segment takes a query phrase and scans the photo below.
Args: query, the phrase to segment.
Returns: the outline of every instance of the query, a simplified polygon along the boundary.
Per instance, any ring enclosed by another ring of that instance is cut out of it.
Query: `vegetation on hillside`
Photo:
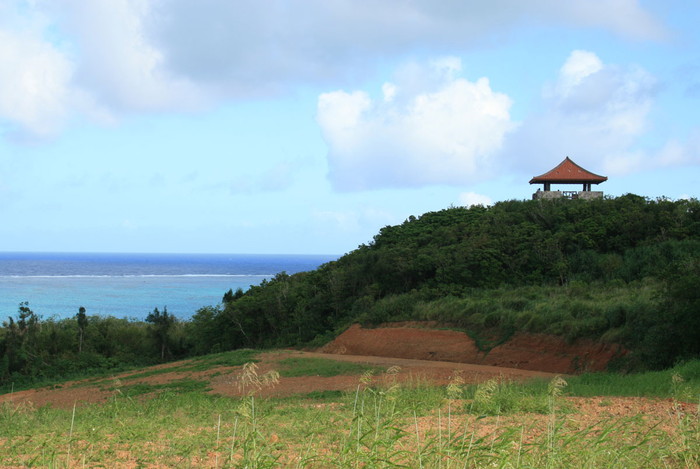
[[[553,333],[571,340],[584,337],[622,343],[634,351],[627,365],[657,369],[672,365],[676,360],[699,356],[700,344],[700,203],[696,200],[650,200],[633,195],[598,200],[508,201],[489,207],[455,207],[410,218],[400,225],[383,227],[372,242],[316,270],[290,276],[283,273],[243,293],[231,294],[221,307],[199,310],[190,323],[201,334],[198,341],[215,349],[295,345],[316,340],[320,343],[351,323],[358,321],[368,325],[404,320],[431,320],[462,329],[476,338],[506,338],[516,330]]]
[[[16,318],[8,318],[0,330],[0,385],[94,369],[115,368],[234,349],[321,344],[355,321],[368,325],[400,320],[429,320],[466,331],[486,349],[517,331],[552,333],[573,340],[582,337],[623,344],[632,351],[623,367],[659,369],[673,365],[676,361],[700,356],[700,211],[698,200],[651,200],[633,195],[596,200],[504,201],[489,207],[455,207],[407,219],[402,225],[383,227],[371,242],[313,271],[289,275],[282,273],[246,291],[226,292],[220,305],[201,307],[190,320],[180,321],[157,309],[144,321],[87,316],[80,309],[75,319],[42,319],[23,302]]]

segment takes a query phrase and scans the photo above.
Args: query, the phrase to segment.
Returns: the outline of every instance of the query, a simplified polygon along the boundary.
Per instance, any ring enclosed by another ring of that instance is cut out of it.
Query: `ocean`
[[[157,307],[161,310],[166,306],[168,312],[182,319],[188,319],[201,307],[219,304],[226,290],[241,288],[245,291],[252,285],[256,285],[280,272],[294,273],[311,270],[338,257],[329,255],[255,255],[233,254],[112,254],[80,253],[0,253],[0,322],[11,316],[16,316],[20,302],[28,302],[31,309],[44,318],[65,318],[74,316],[82,305],[90,315],[143,319]]]

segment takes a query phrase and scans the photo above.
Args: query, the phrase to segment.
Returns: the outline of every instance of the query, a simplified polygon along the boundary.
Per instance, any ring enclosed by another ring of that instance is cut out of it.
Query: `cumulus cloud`
[[[170,72],[164,65],[164,52],[152,43],[149,27],[154,21],[153,2],[136,0],[88,1],[76,0],[62,0],[59,6],[63,14],[53,13],[61,19],[59,23],[79,48],[80,58],[77,68],[76,85],[89,91],[104,108],[118,112],[133,111],[151,111],[196,108],[203,97],[203,93],[198,86],[186,78]]]
[[[153,17],[149,3],[132,0],[96,1],[63,0],[59,2],[17,0],[0,6],[0,61],[3,65],[0,71],[0,118],[15,136],[32,139],[49,137],[58,133],[70,118],[83,116],[102,122],[110,122],[125,112],[196,108],[203,100],[204,93],[185,78],[174,76],[164,68],[162,52],[150,44],[145,20]]]
[[[577,89],[586,78],[602,70],[603,64],[596,54],[588,51],[574,50],[570,55],[560,70],[559,79],[556,85],[556,94],[563,98],[565,98],[578,91]]]
[[[196,2],[189,0],[165,0],[155,3],[157,21],[152,22],[152,38],[165,55],[170,70],[199,82],[207,82],[234,92],[248,92],[283,88],[294,82],[325,82],[360,73],[376,60],[419,48],[430,51],[469,47],[496,36],[507,35],[511,29],[525,23],[566,25],[571,27],[602,28],[628,38],[639,39],[659,39],[665,35],[664,27],[635,0],[583,0],[562,2],[557,0],[494,0],[490,2],[455,0],[428,0],[379,2],[368,0],[307,0],[302,7],[283,2],[204,0]]]
[[[640,67],[605,64],[596,54],[588,51],[576,50],[571,53],[560,69],[556,80],[544,88],[541,111],[526,118],[521,127],[513,134],[504,151],[505,159],[517,167],[526,168],[545,166],[568,156],[592,170],[606,171],[612,174],[621,174],[637,166],[643,156],[634,147],[649,125],[649,116],[658,86],[656,79]]]
[[[41,138],[55,135],[72,116],[84,116],[102,122],[112,122],[125,112],[198,109],[206,100],[206,91],[186,78],[171,73],[164,65],[163,52],[151,43],[148,25],[154,20],[152,2],[132,0],[97,1],[65,0],[58,2],[17,0],[0,6],[0,60],[3,64],[0,74],[0,119],[6,121],[15,134]]]
[[[5,66],[0,74],[0,119],[40,136],[57,130],[72,112],[94,119],[112,120],[126,113],[198,109],[223,99],[252,98],[288,91],[299,84],[355,83],[387,58],[418,50],[434,56],[446,50],[467,49],[497,36],[507,37],[509,31],[524,24],[555,25],[602,28],[631,39],[658,40],[667,32],[636,0],[583,0],[564,2],[553,0],[496,0],[489,2],[450,0],[436,2],[429,0],[376,2],[367,0],[308,0],[303,8],[286,2],[207,0],[9,0],[0,5],[1,58]],[[390,101],[393,93],[389,87],[383,96]],[[8,90],[21,91],[22,102]]]
[[[431,184],[463,184],[488,172],[493,155],[499,150],[506,133],[514,127],[509,114],[511,99],[504,94],[493,91],[486,77],[473,82],[455,76],[455,60],[451,60],[448,68],[434,65],[430,67],[433,79],[426,88],[418,90],[408,87],[405,92],[401,83],[384,84],[382,99],[372,99],[366,91],[335,91],[319,95],[317,119],[328,146],[329,176],[335,188],[342,190],[358,190],[391,187],[421,186]]]
[[[686,139],[670,139],[653,148],[644,144],[644,136],[652,128],[651,113],[659,85],[657,79],[647,71],[635,65],[606,64],[592,51],[573,50],[560,69],[555,81],[544,87],[541,111],[525,119],[504,146],[503,161],[523,170],[535,167],[546,168],[568,156],[592,171],[608,175],[621,175],[658,168],[700,164],[700,128],[694,129]]]
[[[44,137],[54,135],[61,127],[64,119],[70,114],[69,108],[75,97],[70,85],[74,66],[58,48],[47,42],[42,40],[35,28],[31,27],[21,31],[4,30],[0,25],[0,109],[0,117],[10,122],[17,135],[27,132]]]

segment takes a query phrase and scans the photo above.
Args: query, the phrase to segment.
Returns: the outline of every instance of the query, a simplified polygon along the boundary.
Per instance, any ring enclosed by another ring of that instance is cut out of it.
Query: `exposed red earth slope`
[[[279,368],[278,360],[293,356],[323,358],[369,364],[379,368],[400,367],[398,379],[404,381],[425,381],[437,384],[446,384],[455,371],[459,371],[468,383],[479,383],[495,377],[517,381],[535,377],[550,378],[560,373],[603,370],[610,359],[620,352],[619,347],[586,341],[569,344],[559,338],[543,335],[517,334],[504,344],[496,347],[487,354],[479,351],[471,338],[462,332],[422,327],[427,324],[410,323],[370,329],[354,325],[333,341],[315,352],[287,351],[263,353],[258,357],[261,372]],[[162,384],[177,380],[192,379],[208,381],[212,393],[233,396],[239,394],[236,383],[241,367],[217,366],[205,371],[185,372],[177,370],[182,361],[153,367],[148,370],[162,369],[161,373],[143,377],[140,370],[121,374],[108,378],[90,379],[47,388],[22,391],[0,396],[0,403],[9,402],[37,407],[45,405],[70,408],[76,403],[80,404],[104,402],[116,393],[120,387],[141,383]],[[355,389],[358,383],[358,376],[306,376],[297,378],[282,378],[278,386],[262,393],[272,396],[286,396],[314,391]]]
[[[498,345],[486,353],[480,351],[473,340],[465,333],[456,331],[431,328],[431,323],[408,323],[374,328],[364,328],[356,324],[321,349],[324,353],[406,358],[486,365],[548,372],[573,374],[588,371],[600,371],[605,370],[610,360],[625,353],[624,349],[617,345],[599,343],[589,340],[579,340],[571,344],[559,337],[540,334],[517,333],[502,345]]]

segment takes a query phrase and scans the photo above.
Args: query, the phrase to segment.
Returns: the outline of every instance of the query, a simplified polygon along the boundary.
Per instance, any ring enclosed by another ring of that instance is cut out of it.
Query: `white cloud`
[[[556,0],[495,0],[491,2],[448,0],[437,2],[430,0],[373,2],[368,0],[308,0],[302,9],[284,2],[210,0],[199,2],[181,0],[7,0],[0,5],[1,53],[4,71],[0,72],[0,118],[39,136],[55,132],[73,113],[108,122],[128,113],[195,110],[224,99],[252,98],[286,92],[301,84],[323,85],[356,83],[375,71],[379,64],[417,50],[422,55],[439,55],[448,50],[465,50],[495,38],[508,38],[509,32],[524,25],[601,28],[631,39],[658,40],[667,32],[636,0],[582,0],[563,2]],[[452,59],[435,64],[447,75],[458,72],[458,63]],[[9,89],[23,91],[21,99],[11,95]],[[387,88],[384,96],[390,102],[395,94]],[[16,70],[24,72],[21,77],[11,74]]]
[[[396,95],[397,89],[395,85],[391,83],[385,83],[382,87],[383,98],[385,102],[389,102],[393,100]]]
[[[638,0],[589,0],[591,1],[550,2],[554,4],[547,5],[548,1],[540,2],[543,8],[551,7],[555,15],[559,15],[583,26],[592,27],[599,27],[613,31],[622,36],[637,39],[643,39],[662,40],[668,38],[669,34],[665,27],[658,22],[652,13],[645,11]]]
[[[121,112],[127,111],[185,109],[196,108],[203,97],[201,88],[186,78],[172,73],[164,65],[164,52],[153,44],[149,27],[155,20],[154,1],[130,0],[92,1],[74,0],[62,0],[60,7],[63,11],[60,24],[71,36],[80,51],[77,83],[89,91],[98,103],[110,110]]]
[[[574,50],[570,55],[560,70],[559,77],[556,88],[556,93],[562,97],[566,97],[573,92],[576,92],[576,88],[588,77],[602,70],[603,64],[596,54],[588,51],[578,50]]]
[[[694,129],[686,139],[670,139],[655,147],[643,143],[646,133],[652,129],[651,114],[658,88],[657,79],[639,66],[606,64],[593,52],[576,50],[571,53],[560,69],[556,80],[543,89],[542,111],[527,117],[507,141],[503,153],[504,160],[515,166],[531,171],[532,175],[539,174],[537,168],[547,168],[568,156],[591,171],[610,176],[617,176],[666,167],[696,165],[700,163],[700,128]]]
[[[392,100],[386,100],[387,85],[383,86],[385,99],[373,101],[365,91],[352,92],[336,91],[320,95],[318,101],[318,121],[328,146],[329,174],[334,187],[341,190],[357,190],[390,187],[421,186],[431,184],[464,184],[489,171],[492,157],[498,151],[507,132],[514,127],[509,115],[510,97],[491,89],[488,79],[482,78],[474,82],[455,77],[454,67],[436,69],[429,88],[405,94],[401,83],[391,84]]]
[[[70,114],[71,103],[74,98],[70,83],[73,72],[73,64],[55,47],[42,39],[33,31],[23,31],[17,32],[0,29],[0,111],[0,118],[4,118],[18,127],[16,131],[20,134],[24,131],[44,137],[54,135],[61,127],[63,122]]]
[[[168,68],[177,74],[197,82],[213,84],[232,93],[278,90],[299,82],[327,83],[364,73],[378,61],[419,48],[435,55],[441,51],[467,48],[494,37],[506,37],[511,30],[522,25],[564,25],[568,27],[601,28],[627,38],[655,40],[665,36],[664,27],[635,0],[575,0],[563,2],[558,0],[495,0],[488,2],[457,0],[374,1],[366,0],[307,0],[301,8],[282,2],[208,0],[204,2],[185,0],[153,1],[156,20],[148,24],[153,42],[163,52]]]
[[[562,66],[555,82],[544,89],[543,110],[528,117],[507,143],[504,153],[511,163],[522,168],[545,167],[554,161],[558,162],[568,155],[588,169],[620,174],[629,171],[643,160],[645,156],[634,147],[649,126],[649,116],[657,89],[656,79],[649,73],[638,67],[605,64],[596,54],[586,51],[573,51]]]
[[[186,79],[175,77],[164,68],[162,52],[150,44],[144,21],[153,16],[148,3],[133,0],[97,1],[63,0],[59,2],[17,0],[0,6],[0,118],[15,135],[25,138],[44,138],[56,135],[70,118],[82,115],[101,122],[111,122],[124,112],[196,108],[202,101],[204,94]]]
[[[459,194],[459,203],[463,206],[468,207],[480,205],[484,206],[488,206],[493,203],[491,198],[485,195],[480,194],[472,192],[467,192]]]

